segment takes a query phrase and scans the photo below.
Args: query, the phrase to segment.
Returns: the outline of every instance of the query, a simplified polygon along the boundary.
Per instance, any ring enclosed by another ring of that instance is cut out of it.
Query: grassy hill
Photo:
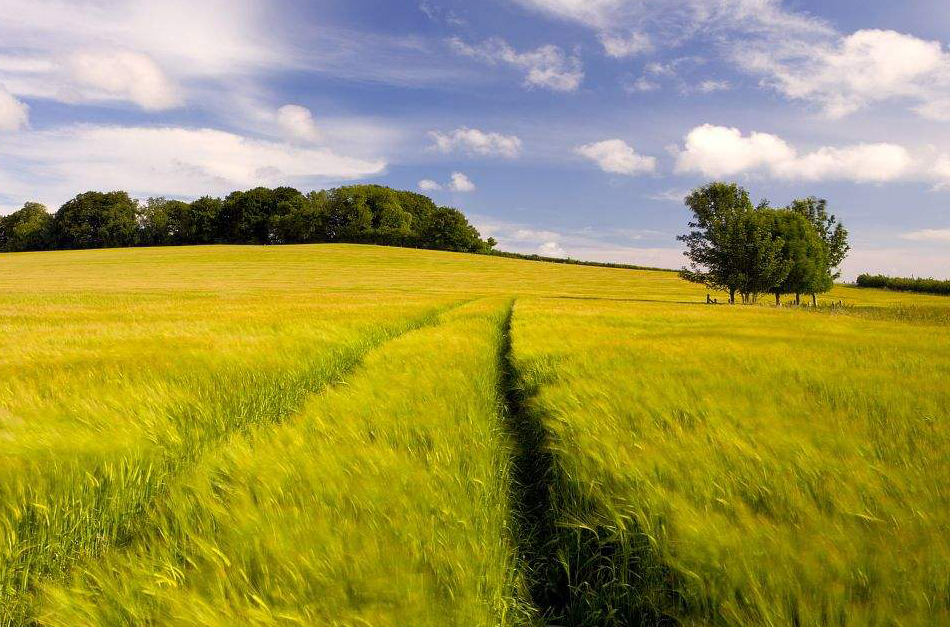
[[[930,625],[950,622],[950,422],[950,299],[839,286],[822,299],[835,307],[706,306],[706,290],[666,272],[541,263],[500,257],[356,245],[216,246],[0,254],[0,626],[39,625],[629,625]]]

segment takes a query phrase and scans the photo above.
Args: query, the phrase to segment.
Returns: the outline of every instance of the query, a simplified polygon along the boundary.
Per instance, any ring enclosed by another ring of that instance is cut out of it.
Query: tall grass
[[[761,308],[671,307],[666,305],[520,300],[514,316],[514,363],[532,397],[528,403],[548,431],[560,483],[559,521],[568,538],[584,542],[579,554],[569,543],[559,546],[566,567],[584,568],[583,558],[598,564],[592,577],[598,589],[584,591],[591,581],[574,581],[579,602],[592,609],[590,624],[628,624],[633,615],[704,625],[919,626],[950,623],[950,465],[950,328]]]
[[[0,339],[0,540],[0,626],[20,624],[31,613],[32,593],[38,581],[63,576],[75,562],[126,541],[148,508],[174,477],[222,439],[256,424],[277,423],[295,411],[308,395],[341,378],[369,349],[401,333],[432,321],[436,312],[454,301],[436,295],[404,299],[399,303],[372,303],[360,297],[325,294],[317,301],[301,301],[296,295],[178,294],[172,291],[99,291],[5,294]]]
[[[128,545],[77,567],[67,585],[46,587],[42,622],[51,625],[185,624],[206,626],[331,624],[346,625],[510,625],[525,618],[508,524],[509,445],[500,420],[498,356],[506,302],[497,300],[469,305],[445,315],[442,324],[409,333],[370,353],[345,384],[312,397],[295,417],[275,429],[257,429],[231,438],[173,485]]]
[[[908,627],[948,619],[948,508],[948,318],[945,298],[838,286],[829,296],[834,308],[708,307],[705,290],[670,273],[527,262],[506,258],[351,245],[69,251],[0,255],[0,625],[423,625],[618,624],[672,622],[730,625],[886,625],[896,616]],[[517,296],[510,347],[504,331],[507,303]]]

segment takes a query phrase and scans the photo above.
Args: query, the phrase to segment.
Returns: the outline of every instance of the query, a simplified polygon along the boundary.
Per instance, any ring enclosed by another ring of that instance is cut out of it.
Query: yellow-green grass
[[[599,542],[584,541],[587,554],[562,558],[570,567],[591,559],[599,566],[599,590],[581,600],[594,609],[574,608],[575,621],[603,625],[608,607],[697,625],[920,626],[950,623],[950,326],[807,313],[788,309],[520,299],[514,312],[514,363],[529,394],[527,409],[547,429],[556,467],[559,523],[566,527],[564,545],[597,531]]]
[[[522,504],[504,500],[500,486],[508,479],[506,425],[497,414],[480,413],[479,423],[443,436],[462,450],[466,439],[479,434],[481,445],[405,478],[389,466],[362,463],[376,456],[406,465],[405,458],[370,446],[353,458],[325,451],[327,477],[343,477],[312,498],[249,511],[242,528],[229,529],[219,485],[247,482],[273,464],[276,478],[299,478],[282,467],[299,468],[306,486],[316,491],[307,448],[293,438],[314,432],[326,417],[352,416],[356,425],[383,424],[390,413],[427,433],[433,416],[396,362],[357,369],[366,355],[392,355],[390,339],[421,354],[417,371],[452,360],[474,379],[452,377],[455,366],[444,370],[448,386],[419,378],[439,390],[434,407],[454,395],[464,408],[487,402],[483,383],[498,376],[498,322],[505,303],[517,297],[515,327],[536,336],[517,341],[518,364],[548,367],[541,381],[571,399],[610,400],[611,415],[577,417],[592,439],[628,450],[657,444],[628,425],[640,417],[636,394],[666,394],[698,372],[720,372],[703,384],[703,404],[734,409],[731,422],[713,422],[707,429],[719,439],[667,441],[672,452],[727,459],[735,431],[765,444],[767,467],[793,473],[789,450],[837,468],[839,448],[866,446],[864,431],[830,449],[817,446],[815,434],[858,419],[842,417],[838,370],[850,373],[856,416],[869,407],[906,432],[906,441],[926,452],[947,454],[943,413],[921,423],[904,401],[912,395],[939,408],[945,396],[947,298],[838,287],[821,300],[847,307],[807,312],[758,307],[705,307],[706,288],[681,281],[675,273],[561,265],[464,254],[352,245],[278,247],[218,246],[0,254],[0,626],[90,620],[105,624],[226,624],[237,617],[266,625],[314,615],[329,624],[407,624],[406,615],[447,616],[459,623],[509,624],[527,616],[504,514],[524,516]],[[930,487],[939,470],[920,480],[870,461],[875,470],[834,480],[864,491],[884,468],[890,490],[905,491],[919,529],[900,524],[918,544],[892,543],[893,533],[870,526],[860,536],[834,518],[838,535],[878,542],[868,560],[918,559],[929,528],[948,521]],[[301,565],[256,583],[231,578],[209,555],[244,541],[254,528],[267,532],[264,553],[232,553],[239,560],[268,560],[299,542]],[[314,586],[329,585],[306,557],[321,548],[354,553],[353,564],[318,562],[348,584],[320,593],[351,595],[336,615],[316,598]],[[309,546],[290,520],[346,485],[357,491],[342,512],[319,511]],[[722,576],[698,571],[702,603],[715,604],[724,581],[746,596],[759,593],[755,577],[734,580],[728,559]],[[677,498],[642,499],[622,476],[612,497],[678,524]],[[808,560],[778,553],[764,560],[739,552],[735,564],[794,570]],[[569,456],[594,476],[600,449],[583,441]],[[442,334],[470,333],[475,353],[445,352]],[[484,297],[483,312],[464,322],[445,312]],[[826,383],[776,385],[788,366],[798,378],[812,371]],[[354,447],[356,431],[325,435],[324,449]],[[929,588],[908,578],[905,593],[916,599],[947,589],[938,581]],[[657,357],[643,371],[613,370],[651,349]],[[410,557],[421,551],[435,574],[419,583]],[[829,588],[850,584],[847,565],[827,569]],[[700,473],[682,479],[684,492],[709,490],[709,478]],[[185,559],[187,568],[168,571],[169,581],[147,578],[149,563],[171,568]],[[408,547],[374,571],[372,561],[392,548],[396,536]],[[781,429],[763,418],[779,412],[776,397],[791,396]],[[419,522],[426,510],[430,525],[467,551],[459,552]],[[388,508],[397,502],[418,507],[400,522]],[[656,405],[655,414],[675,423],[678,407]],[[575,405],[544,405],[551,416],[568,416]],[[702,549],[724,556],[729,536]],[[589,381],[576,380],[575,362],[588,364]],[[253,501],[261,494],[236,486],[236,498]],[[446,497],[445,509],[425,510],[436,494]],[[751,537],[770,528],[768,521],[742,532]],[[788,599],[812,595],[812,590],[791,588]],[[859,555],[857,543],[840,549],[845,557]],[[390,447],[398,451],[405,433],[396,431]],[[152,623],[132,620],[135,611],[155,617]],[[882,617],[897,609],[868,603]],[[544,424],[560,437],[563,420]],[[650,342],[632,344],[651,325]],[[627,511],[605,498],[604,511]],[[386,584],[401,592],[383,600]],[[458,612],[447,615],[444,608],[458,601]],[[758,474],[743,483],[757,490]],[[862,367],[879,375],[861,380]],[[692,362],[671,358],[680,349]],[[340,389],[316,398],[329,385]],[[402,498],[417,491],[419,503]]]
[[[278,294],[303,298],[325,293],[380,293],[393,300],[408,294],[511,294],[673,302],[704,302],[707,292],[722,302],[724,294],[681,280],[676,273],[547,263],[460,253],[359,245],[326,245],[262,246],[205,246],[12,253],[0,255],[0,306],[5,314],[23,311],[39,298],[49,298],[51,292],[62,295],[61,305],[77,304],[75,294],[133,294],[136,299],[143,295],[210,296],[228,300],[237,296]],[[840,286],[821,296],[821,303],[840,302],[852,305],[889,306],[893,305],[950,306],[950,299],[942,296]],[[761,302],[767,305],[771,297],[764,295]]]
[[[47,588],[41,614],[49,625],[302,625],[511,625],[527,615],[520,601],[513,540],[508,529],[509,441],[499,417],[504,404],[498,393],[500,349],[508,302],[496,299],[470,304],[444,315],[439,325],[413,331],[371,352],[344,385],[311,397],[296,416],[279,426],[234,437],[171,486],[160,507],[151,512],[131,544],[79,565],[68,585]]]
[[[167,264],[158,250],[134,263],[83,263],[71,254],[73,271],[84,273],[63,284],[58,259],[32,279],[20,276],[21,262],[42,259],[39,255],[12,255],[3,259],[3,278],[14,286],[0,292],[0,510],[0,624],[16,624],[29,609],[31,592],[37,579],[59,576],[78,558],[125,539],[147,505],[164,489],[167,481],[219,439],[255,423],[279,421],[294,411],[309,393],[338,380],[370,348],[402,332],[429,322],[435,312],[461,300],[440,294],[406,294],[397,299],[366,298],[365,294],[264,288],[249,281],[241,288],[240,277],[213,290],[182,290],[147,279],[149,272]],[[129,266],[147,268],[139,279]],[[202,268],[192,268],[192,278],[203,277]]]

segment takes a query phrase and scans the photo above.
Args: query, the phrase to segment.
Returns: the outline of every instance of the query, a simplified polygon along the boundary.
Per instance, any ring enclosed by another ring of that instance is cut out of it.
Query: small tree
[[[792,266],[791,262],[784,254],[785,242],[781,236],[772,226],[777,219],[775,210],[761,208],[740,215],[731,229],[735,232],[729,239],[730,247],[728,251],[737,270],[735,279],[744,302],[756,302],[760,294],[770,291],[786,279]]]
[[[799,213],[784,209],[769,211],[772,233],[781,239],[783,245],[781,256],[789,263],[789,270],[783,281],[775,284],[769,291],[775,295],[776,306],[780,304],[781,296],[785,294],[798,294],[806,292],[814,285],[815,278],[823,272],[826,264],[824,247],[813,226]]]
[[[831,289],[835,280],[840,277],[839,267],[849,252],[848,232],[834,215],[829,215],[827,209],[827,200],[810,197],[794,200],[788,208],[801,215],[814,227],[822,246],[824,254],[823,267],[817,269],[802,293],[811,293],[813,304],[817,304],[817,294]],[[796,293],[796,303],[800,298],[800,293]]]

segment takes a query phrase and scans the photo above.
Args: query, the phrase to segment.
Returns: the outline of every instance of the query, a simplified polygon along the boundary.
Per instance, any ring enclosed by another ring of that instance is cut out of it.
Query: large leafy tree
[[[222,201],[218,198],[204,196],[190,203],[187,213],[183,209],[179,216],[173,216],[173,220],[177,223],[179,241],[184,244],[193,244],[212,243],[216,242],[218,218],[221,211]]]
[[[394,190],[399,202],[403,209],[412,215],[411,232],[409,244],[416,246],[425,246],[424,234],[428,232],[433,218],[438,210],[438,206],[427,196],[410,191]]]
[[[280,187],[273,189],[259,187],[243,192],[239,191],[233,192],[225,198],[217,215],[217,240],[226,243],[264,244],[277,243],[272,232],[275,216],[279,216],[291,211],[292,206],[303,201],[303,195],[296,189],[289,187]]]
[[[744,302],[756,302],[760,294],[767,292],[783,282],[789,273],[793,263],[785,256],[785,242],[781,236],[773,227],[778,212],[761,206],[755,210],[741,213],[729,226],[731,233],[728,239],[728,253],[732,257],[735,284]]]
[[[373,233],[374,215],[363,186],[353,186],[334,189],[329,192],[324,221],[324,237],[328,241],[364,242],[370,240]]]
[[[54,228],[58,246],[62,248],[94,248],[131,246],[136,243],[138,232],[138,202],[130,198],[129,194],[123,191],[103,192],[89,191],[78,195],[60,207],[55,217]]]
[[[327,206],[327,195],[325,191],[309,193],[305,196],[293,197],[281,202],[278,207],[278,214],[271,217],[270,232],[271,241],[275,243],[305,243],[325,241],[325,222]]]
[[[691,265],[681,273],[688,280],[704,284],[712,289],[726,291],[730,294],[730,303],[735,303],[735,294],[745,288],[747,267],[744,261],[746,229],[741,223],[744,216],[754,211],[748,192],[734,183],[714,182],[696,189],[684,201],[694,214],[689,223],[690,232],[677,238],[686,244],[686,255]]]
[[[822,273],[826,264],[824,247],[813,226],[800,214],[784,209],[770,209],[762,214],[770,221],[769,227],[773,235],[783,245],[779,255],[787,265],[788,271],[783,280],[777,282],[767,290],[775,296],[776,305],[780,304],[781,296],[787,294],[800,294],[805,292],[814,284],[816,275]]]
[[[0,217],[0,251],[11,252],[48,249],[52,244],[52,233],[53,217],[42,204],[34,202],[27,202],[21,209],[7,216]]]
[[[163,197],[150,198],[140,207],[139,216],[139,242],[143,245],[175,245],[185,243],[181,236],[182,227],[190,221],[191,205],[177,200],[169,200]]]
[[[478,231],[472,226],[461,212],[453,208],[443,207],[436,210],[431,219],[428,229],[424,236],[426,247],[444,250],[463,252],[487,252],[489,245],[481,240]]]

